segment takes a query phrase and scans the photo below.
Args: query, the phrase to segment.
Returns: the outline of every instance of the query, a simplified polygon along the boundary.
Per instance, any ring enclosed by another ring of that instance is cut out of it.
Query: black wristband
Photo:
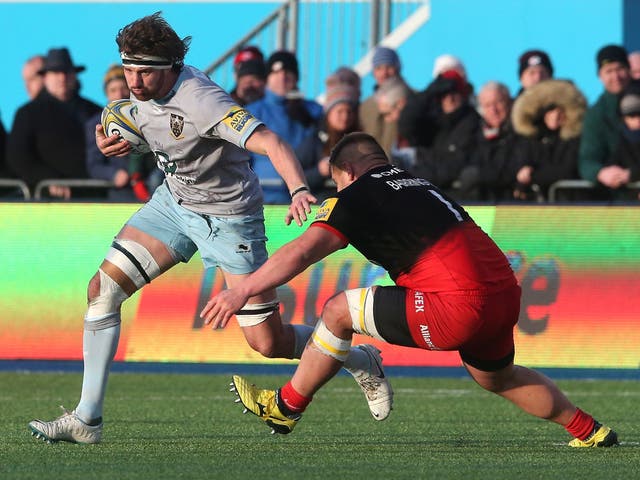
[[[292,198],[297,194],[304,191],[309,191],[309,188],[305,185],[303,185],[290,192],[291,199]]]

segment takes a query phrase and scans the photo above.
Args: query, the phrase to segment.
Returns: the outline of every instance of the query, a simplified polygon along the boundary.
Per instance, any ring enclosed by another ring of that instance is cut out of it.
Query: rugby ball
[[[134,153],[146,153],[150,151],[149,145],[136,125],[135,120],[137,113],[137,106],[129,99],[119,99],[111,102],[104,107],[101,118],[101,123],[107,136],[117,135],[123,140],[128,141],[131,146]]]

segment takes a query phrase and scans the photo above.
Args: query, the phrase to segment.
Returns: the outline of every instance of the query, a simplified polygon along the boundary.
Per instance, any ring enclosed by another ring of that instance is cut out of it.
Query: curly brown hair
[[[191,40],[190,36],[181,39],[169,24],[161,16],[161,12],[157,12],[151,15],[141,18],[120,29],[116,37],[116,42],[120,51],[132,55],[152,55],[166,58],[172,62],[174,71],[180,70],[184,64],[184,58],[189,48]]]

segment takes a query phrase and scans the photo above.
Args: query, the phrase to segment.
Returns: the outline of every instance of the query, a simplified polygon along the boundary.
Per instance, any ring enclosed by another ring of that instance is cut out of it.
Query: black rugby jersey
[[[424,251],[437,242],[441,237],[455,226],[471,219],[464,209],[427,180],[417,178],[397,167],[386,165],[368,171],[350,185],[322,203],[312,224],[318,226],[328,226],[342,236],[370,261],[383,267],[394,280],[402,273],[411,269]]]

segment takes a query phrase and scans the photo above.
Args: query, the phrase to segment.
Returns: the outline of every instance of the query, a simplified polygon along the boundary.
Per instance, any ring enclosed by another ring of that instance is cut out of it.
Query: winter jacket
[[[583,126],[579,151],[578,165],[581,177],[592,182],[596,182],[598,173],[606,164],[617,146],[622,128],[622,121],[618,114],[618,96],[605,91],[586,113]]]
[[[620,138],[616,149],[612,155],[608,163],[610,165],[617,165],[630,170],[630,181],[631,183],[640,181],[640,131],[630,131],[625,125],[623,127]]]
[[[359,117],[362,130],[375,138],[382,147],[387,155],[390,155],[398,136],[398,129],[397,122],[385,122],[384,118],[379,112],[376,100],[375,95],[371,95],[360,104],[359,109]]]
[[[3,124],[0,120],[0,178],[13,178],[15,175],[11,174],[6,164],[5,156],[6,148],[7,134]]]
[[[103,110],[98,105],[77,95],[67,102],[62,102],[43,89],[37,97],[20,108],[16,113],[12,130],[9,134],[7,152],[7,163],[14,172],[31,187],[46,179],[73,178],[88,178],[85,162],[85,123],[93,115]]]
[[[467,172],[473,172],[473,178],[464,177],[471,183],[461,186],[462,199],[466,196],[472,200],[489,201],[493,202],[513,200],[513,192],[516,186],[516,175],[522,164],[522,149],[523,137],[516,134],[509,120],[506,120],[501,126],[496,135],[486,136],[480,127],[476,144],[471,154],[470,161],[471,169]],[[467,191],[474,188],[478,190],[472,194]]]
[[[511,116],[515,131],[526,139],[522,144],[522,165],[532,166],[531,185],[538,185],[546,198],[549,186],[559,180],[578,179],[578,153],[583,120],[587,103],[583,94],[569,81],[552,79],[544,81],[528,89],[519,96],[514,103]],[[566,120],[557,131],[549,131],[544,122],[544,114],[555,107],[563,108]]]
[[[310,100],[301,100],[300,107],[304,109],[308,120],[307,125],[291,117],[288,108],[289,101],[285,97],[279,96],[267,89],[263,98],[244,107],[285,141],[295,150],[305,138],[316,131],[318,121],[322,114],[322,108],[317,102]],[[287,187],[267,156],[251,153],[252,168],[260,179],[272,183],[262,185],[265,204],[289,204],[291,200]]]
[[[416,163],[412,172],[416,176],[424,178],[446,190],[451,188],[453,183],[457,180],[463,168],[468,165],[471,154],[476,144],[480,122],[480,118],[476,111],[469,105],[465,105],[450,114],[441,114],[427,121],[431,129],[422,139],[431,139],[429,144],[419,143],[416,149]]]
[[[312,194],[314,195],[321,201],[331,194],[335,192],[335,188],[329,188],[325,187],[327,179],[321,175],[317,167],[319,163],[324,157],[324,149],[325,141],[323,140],[327,135],[324,131],[320,130],[314,134],[306,137],[295,151],[297,157],[303,169],[304,173]]]

